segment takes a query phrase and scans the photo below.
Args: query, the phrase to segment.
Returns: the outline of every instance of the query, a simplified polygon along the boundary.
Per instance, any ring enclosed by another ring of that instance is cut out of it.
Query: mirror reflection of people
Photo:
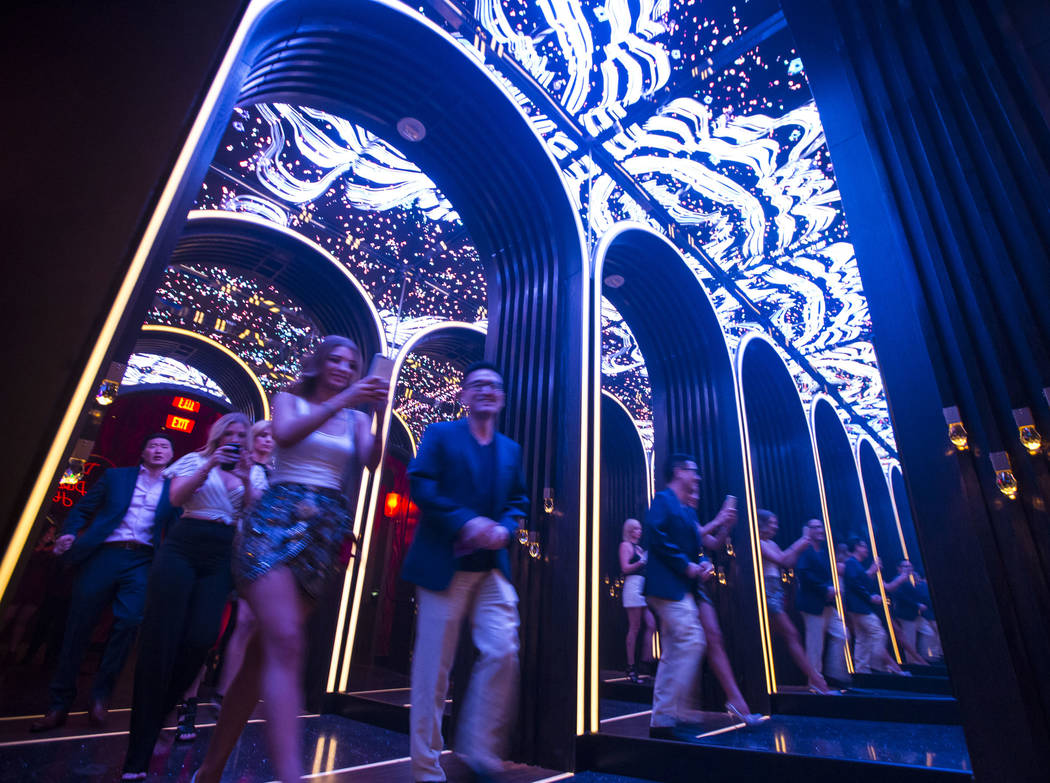
[[[619,546],[618,554],[621,572],[623,576],[622,600],[628,619],[628,628],[626,636],[627,669],[625,674],[634,682],[640,682],[640,673],[652,674],[653,638],[655,630],[655,618],[647,607],[643,591],[645,576],[645,568],[648,558],[647,552],[641,547],[642,525],[637,519],[626,519],[622,529],[622,540]],[[647,668],[641,673],[635,663],[638,636],[644,621],[645,630],[642,640],[642,662]]]
[[[411,672],[410,738],[411,768],[414,781],[443,781],[447,778],[439,760],[443,749],[441,726],[452,668],[464,618],[470,616],[473,642],[479,653],[471,672],[456,738],[457,748],[476,777],[483,780],[498,775],[516,701],[518,674],[518,596],[512,584],[508,546],[529,510],[521,446],[498,431],[496,422],[505,404],[503,374],[489,362],[476,362],[466,369],[459,398],[468,415],[458,421],[433,423],[424,432],[417,455],[408,467],[412,498],[420,508],[420,521],[403,565],[402,577],[417,586],[417,625]]]
[[[304,699],[302,678],[307,617],[339,564],[338,559],[345,541],[352,536],[351,504],[363,466],[373,469],[379,464],[383,442],[372,434],[372,415],[356,409],[365,406],[381,417],[388,400],[390,379],[377,376],[362,377],[362,356],[356,344],[344,336],[327,336],[303,361],[299,379],[272,399],[273,434],[276,445],[276,465],[269,488],[245,520],[234,552],[233,569],[239,595],[245,597],[255,616],[258,629],[249,644],[241,666],[228,689],[196,783],[217,783],[246,723],[262,697],[266,736],[275,778],[285,781],[298,781],[302,773],[301,726],[298,719]]]
[[[653,706],[650,722],[650,737],[672,739],[676,725],[693,722],[695,716],[695,698],[701,663],[706,645],[704,632],[699,617],[696,594],[697,583],[711,578],[714,572],[710,561],[700,562],[701,536],[695,513],[687,504],[689,497],[698,491],[699,475],[695,459],[686,454],[671,454],[665,467],[666,488],[655,494],[646,518],[645,537],[650,547],[644,591],[649,605],[660,620],[661,657],[654,684]]]
[[[806,676],[810,688],[819,693],[826,694],[831,692],[821,672],[812,665],[801,644],[797,628],[786,611],[781,569],[793,568],[803,551],[812,547],[809,529],[805,528],[801,537],[784,551],[773,541],[779,529],[778,517],[770,511],[761,508],[758,512],[758,521],[766,602],[772,631],[783,638],[793,660]]]
[[[819,519],[811,519],[805,523],[809,544],[800,554],[794,570],[797,580],[796,605],[803,619],[806,654],[811,666],[822,674],[844,683],[848,679],[845,652],[846,639],[844,626],[835,606],[835,589],[828,552],[824,546],[826,536],[823,522]],[[825,655],[825,640],[828,648]]]
[[[891,596],[891,611],[895,625],[896,636],[904,653],[907,662],[919,665],[928,665],[928,661],[923,658],[918,649],[918,627],[920,614],[928,608],[922,601],[918,588],[913,582],[913,568],[911,562],[905,559],[898,564],[897,577],[885,585],[886,590]]]
[[[211,427],[206,446],[177,460],[164,474],[171,479],[170,501],[182,508],[182,514],[160,546],[150,574],[135,671],[129,738],[122,780],[144,779],[165,717],[175,708],[197,675],[220,630],[223,611],[233,586],[231,563],[233,541],[240,515],[260,496],[267,483],[261,469],[253,469],[248,456],[247,441],[251,422],[243,413],[235,412],[220,417]]]
[[[940,660],[943,656],[934,608],[927,581],[921,572],[916,572],[916,587],[923,606],[918,623],[918,649],[923,658],[932,661]]]
[[[170,438],[162,433],[153,433],[143,440],[139,466],[109,469],[68,513],[52,551],[78,569],[57,669],[50,685],[50,705],[44,717],[32,724],[31,731],[40,732],[63,726],[76,693],[76,682],[81,661],[101,611],[110,603],[115,618],[93,687],[89,718],[99,726],[105,721],[110,694],[131,649],[143,617],[149,571],[164,532],[178,517],[170,496],[169,482],[162,473],[174,456]]]
[[[725,648],[724,639],[714,604],[708,593],[705,584],[700,582],[696,592],[699,617],[707,644],[707,661],[727,696],[726,711],[749,726],[759,725],[764,719],[761,714],[752,713],[736,681]],[[703,546],[713,552],[721,548],[737,521],[736,501],[727,497],[715,518],[705,526],[696,521]],[[687,504],[695,513],[699,506],[699,487],[688,497]]]
[[[869,566],[864,565],[869,556],[868,542],[858,536],[851,536],[847,543],[849,556],[845,562],[843,585],[845,604],[849,614],[855,638],[854,647],[854,668],[857,673],[871,673],[873,660],[884,658],[879,653],[885,651],[887,636],[877,614],[882,605],[882,598],[873,579],[881,566],[879,560],[874,558]]]

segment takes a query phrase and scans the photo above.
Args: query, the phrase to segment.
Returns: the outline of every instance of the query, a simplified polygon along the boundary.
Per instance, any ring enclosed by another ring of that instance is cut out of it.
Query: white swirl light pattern
[[[167,384],[193,389],[232,404],[229,398],[214,380],[198,370],[172,358],[146,353],[136,353],[129,358],[126,370],[121,382],[121,389],[144,385]]]

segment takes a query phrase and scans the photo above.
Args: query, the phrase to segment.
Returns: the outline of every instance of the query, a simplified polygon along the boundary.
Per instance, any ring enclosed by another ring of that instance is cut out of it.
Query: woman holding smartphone
[[[196,676],[218,634],[226,601],[233,587],[231,560],[234,536],[241,515],[267,488],[264,471],[250,461],[249,420],[243,413],[230,413],[218,419],[211,427],[206,446],[177,460],[163,472],[170,480],[170,503],[183,509],[181,518],[174,524],[156,554],[150,575],[143,621],[140,630],[128,748],[122,780],[144,779],[164,718],[173,709]]]
[[[350,497],[363,467],[376,468],[383,446],[371,431],[371,415],[355,409],[367,405],[380,416],[386,404],[391,380],[377,375],[361,379],[362,357],[356,345],[346,337],[328,336],[303,362],[299,380],[273,399],[273,435],[276,442],[276,466],[270,487],[244,525],[233,557],[238,593],[246,599],[255,615],[258,628],[247,649],[242,666],[228,689],[203,765],[193,776],[197,783],[220,781],[225,764],[261,696],[263,700],[266,733],[277,780],[298,781],[302,773],[301,730],[298,718],[303,699],[302,668],[306,645],[304,625],[314,604],[338,564],[339,551],[352,533]]]

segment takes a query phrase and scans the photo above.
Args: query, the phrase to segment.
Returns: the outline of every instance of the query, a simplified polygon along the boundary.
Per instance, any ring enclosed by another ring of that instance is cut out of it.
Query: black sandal
[[[179,705],[177,716],[176,742],[191,742],[197,738],[197,734],[195,725],[198,700],[197,698],[192,698]]]

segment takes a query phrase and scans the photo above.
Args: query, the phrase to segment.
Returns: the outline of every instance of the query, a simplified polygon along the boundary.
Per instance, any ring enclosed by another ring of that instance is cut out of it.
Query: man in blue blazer
[[[699,558],[703,537],[695,513],[688,505],[689,498],[698,491],[699,479],[697,464],[693,458],[684,454],[671,454],[666,469],[667,487],[655,495],[646,517],[645,534],[649,554],[644,592],[648,603],[660,620],[661,660],[654,683],[653,708],[650,723],[650,737],[671,738],[676,724],[688,722],[693,715],[694,694],[706,643],[699,617],[695,594],[698,583],[710,578],[714,570],[710,562]]]
[[[844,626],[835,606],[835,591],[831,568],[831,560],[826,546],[821,546],[826,540],[824,525],[820,519],[809,519],[806,524],[809,545],[799,556],[794,570],[797,581],[796,606],[803,619],[807,657],[814,670],[843,682],[848,679],[845,655],[846,636]],[[827,654],[824,653],[826,636],[828,640]],[[826,659],[828,663],[826,672],[824,664]]]
[[[869,548],[867,542],[859,536],[853,536],[846,542],[850,557],[846,560],[843,582],[845,608],[849,614],[855,635],[854,652],[854,668],[857,673],[870,673],[872,663],[880,650],[885,648],[887,638],[876,609],[882,607],[882,598],[874,578],[881,566],[881,562],[875,558],[867,569],[863,564],[869,556]]]
[[[508,547],[529,507],[523,475],[521,446],[497,431],[495,422],[505,403],[502,375],[493,364],[477,361],[464,372],[460,400],[468,415],[462,420],[432,424],[424,434],[417,455],[408,468],[412,499],[421,510],[420,521],[403,566],[403,577],[417,586],[417,628],[411,675],[410,743],[413,775],[416,781],[445,781],[439,760],[443,745],[440,725],[462,621],[470,613],[474,643],[479,652],[465,699],[462,724],[457,730],[457,747],[479,778],[498,773],[515,700],[518,669],[518,598],[511,581]]]
[[[93,687],[89,718],[96,724],[104,723],[109,696],[129,653],[143,614],[147,579],[154,551],[166,529],[178,514],[168,500],[168,481],[160,475],[173,458],[172,444],[168,436],[158,433],[144,439],[139,466],[109,469],[68,514],[53,551],[78,570],[58,664],[50,686],[51,705],[44,717],[30,726],[33,732],[50,730],[64,724],[76,693],[76,681],[82,659],[101,611],[111,602],[114,622]]]

